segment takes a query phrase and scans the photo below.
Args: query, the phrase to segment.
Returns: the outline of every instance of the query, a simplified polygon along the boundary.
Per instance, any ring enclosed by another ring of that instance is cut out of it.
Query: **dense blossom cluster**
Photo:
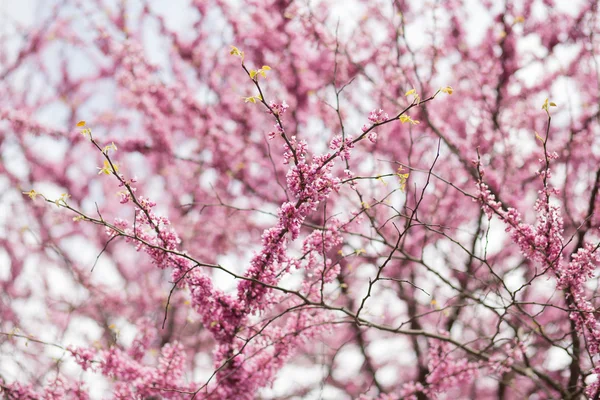
[[[331,141],[329,147],[331,150],[335,150],[341,160],[349,160],[350,158],[351,151],[354,146],[354,142],[352,137],[350,136],[344,138],[342,135],[336,135]]]
[[[371,111],[368,118],[370,122],[374,124],[378,124],[387,121],[389,118],[388,114],[386,113],[381,109],[377,110],[375,110]]]
[[[287,175],[287,181],[289,189],[296,197],[296,202],[287,202],[282,205],[278,212],[279,221],[277,225],[264,231],[262,235],[262,247],[261,252],[255,255],[245,277],[253,279],[243,281],[238,287],[238,296],[248,311],[264,310],[270,302],[262,299],[273,290],[255,281],[259,281],[268,285],[276,285],[280,278],[277,273],[277,266],[285,263],[289,260],[286,253],[287,241],[286,235],[289,233],[292,241],[299,237],[301,227],[308,215],[316,210],[319,204],[327,199],[333,190],[339,190],[340,179],[333,177],[331,171],[334,164],[330,161],[330,154],[315,156],[310,164],[306,161],[306,143],[297,143],[293,137],[291,142],[295,149],[295,153],[298,157],[298,164],[291,167]],[[287,163],[292,156],[284,156]],[[287,153],[292,154],[290,149]]]
[[[512,239],[519,247],[526,258],[553,272],[556,279],[556,287],[564,292],[569,311],[569,318],[575,323],[576,333],[586,336],[588,350],[593,357],[600,355],[600,323],[594,314],[596,310],[588,298],[591,294],[586,289],[586,283],[594,277],[600,257],[597,251],[598,247],[587,243],[573,254],[569,263],[565,264],[563,250],[568,244],[563,240],[564,224],[560,207],[550,203],[550,197],[561,194],[556,188],[549,187],[547,183],[551,176],[550,169],[547,167],[535,174],[543,180],[544,188],[538,191],[539,198],[535,201],[534,210],[537,215],[537,222],[535,226],[522,222],[520,213],[513,208],[503,209],[502,204],[498,202],[485,183],[479,181],[477,185],[479,190],[478,197],[488,218],[495,214],[506,224],[506,232],[510,233]],[[595,381],[585,391],[591,397],[596,397],[600,392],[600,385]],[[547,163],[558,158],[557,153],[547,154]],[[600,372],[599,368],[594,368],[594,373]],[[480,168],[479,162],[475,164]],[[545,161],[540,159],[540,164]]]
[[[436,340],[432,340],[429,347],[428,356],[428,368],[430,372],[427,378],[428,390],[427,388],[426,393],[433,395],[438,392],[443,392],[456,386],[467,384],[477,377],[482,366],[482,363],[478,361],[474,362],[470,362],[464,358],[457,359],[451,356],[451,346],[446,342],[441,342]]]
[[[107,234],[112,238],[123,234],[127,241],[133,243],[138,251],[143,250],[148,254],[155,265],[162,269],[168,268],[172,270],[172,280],[177,284],[189,286],[192,303],[201,316],[208,328],[218,340],[228,341],[232,338],[239,326],[243,313],[242,308],[237,301],[214,287],[211,279],[195,265],[196,264],[179,251],[180,240],[176,232],[171,228],[169,219],[158,215],[152,210],[157,204],[141,196],[135,198],[135,220],[133,224],[119,218],[115,220],[114,227],[106,226]],[[127,183],[127,190],[128,194],[135,193],[135,189]],[[126,182],[121,176],[121,183]]]

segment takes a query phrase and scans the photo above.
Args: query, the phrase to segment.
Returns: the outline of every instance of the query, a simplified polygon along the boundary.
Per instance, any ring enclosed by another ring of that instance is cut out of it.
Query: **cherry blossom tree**
[[[39,10],[26,21],[13,18],[16,1],[3,13],[0,47],[0,393],[7,399],[419,399],[438,398],[515,399],[600,398],[600,333],[597,267],[600,262],[600,19],[597,0],[412,1],[206,0],[159,2],[136,0],[54,0],[33,2]]]

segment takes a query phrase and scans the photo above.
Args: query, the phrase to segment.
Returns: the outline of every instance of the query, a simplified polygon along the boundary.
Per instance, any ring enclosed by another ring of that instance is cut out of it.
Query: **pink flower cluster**
[[[370,112],[368,119],[373,125],[380,124],[384,122],[389,120],[389,115],[381,109],[375,109]],[[373,130],[368,133],[367,137],[370,142],[375,143],[378,137],[377,133]],[[374,126],[368,127],[367,125],[363,125],[361,129],[363,133],[365,133]]]
[[[550,205],[540,199],[536,201],[534,209],[537,213],[537,225],[533,226],[522,222],[520,213],[514,208],[503,209],[501,203],[497,201],[485,183],[478,182],[478,197],[483,209],[489,219],[495,212],[506,224],[506,232],[510,232],[513,241],[518,244],[523,254],[530,259],[537,261],[557,271],[559,270],[560,259],[563,246],[563,220],[558,207]]]
[[[512,365],[523,359],[523,355],[526,354],[526,345],[521,341],[514,342],[514,340],[506,343],[502,346],[502,350],[492,355],[488,363],[490,368],[498,375],[501,375],[510,371]]]
[[[453,358],[450,343],[440,340],[431,340],[428,352],[428,356],[429,360],[428,364],[429,374],[426,379],[428,384],[426,392],[432,395],[462,385],[467,384],[477,377],[481,366],[481,362],[471,362],[464,358]]]
[[[127,241],[134,243],[137,251],[143,250],[150,256],[153,263],[162,269],[171,268],[173,282],[177,282],[180,286],[188,285],[191,295],[192,304],[201,316],[202,320],[218,341],[229,341],[234,334],[240,322],[242,315],[239,304],[232,298],[214,287],[210,278],[203,272],[189,259],[181,255],[178,248],[180,240],[176,232],[171,227],[169,218],[157,215],[153,210],[155,203],[141,196],[136,198],[136,205],[135,223],[132,228],[127,221],[117,218],[114,223],[116,227],[125,233]],[[107,227],[107,234],[112,237],[120,234],[115,230]]]
[[[500,202],[496,201],[495,197],[489,189],[487,185],[481,181],[477,183],[477,197],[480,204],[488,219],[492,218],[494,211],[502,210],[502,206]],[[478,201],[474,199],[473,201]]]
[[[402,387],[399,392],[402,399],[411,400],[417,400],[418,398],[417,394],[426,392],[424,386],[419,382],[410,381],[402,385]],[[381,400],[389,400],[384,398]]]
[[[283,146],[285,150],[284,151],[283,156],[284,160],[284,164],[289,164],[290,160],[294,158],[294,152],[298,160],[299,163],[304,161],[307,147],[307,142],[304,140],[297,141],[296,136],[292,136],[289,140],[289,146],[287,142]]]
[[[329,148],[336,151],[341,160],[349,160],[351,151],[354,147],[353,140],[351,136],[347,136],[343,139],[342,135],[337,135],[332,139],[330,143]]]
[[[484,211],[489,219],[495,212],[507,226],[506,231],[511,233],[511,238],[519,247],[521,251],[528,259],[536,261],[554,272],[557,282],[557,288],[564,291],[568,306],[570,310],[569,317],[574,321],[578,333],[582,335],[587,330],[586,340],[589,353],[593,356],[600,354],[600,324],[595,315],[596,309],[586,295],[586,282],[592,278],[600,260],[600,256],[597,251],[597,247],[587,243],[574,254],[570,262],[565,266],[563,262],[563,250],[565,246],[563,238],[563,221],[559,207],[549,203],[550,196],[560,193],[545,184],[543,189],[537,193],[541,196],[536,201],[534,208],[537,214],[537,222],[535,226],[523,223],[519,212],[513,208],[509,208],[505,211],[486,185],[482,182],[478,182],[478,197]],[[595,397],[600,391],[600,382],[596,380],[585,389],[589,397]],[[551,177],[550,169],[546,167],[538,174],[545,183]],[[556,159],[558,155],[554,153],[548,155],[549,160]],[[596,367],[593,373],[600,374],[600,368]],[[538,162],[546,162],[541,158]]]
[[[80,400],[89,400],[88,390],[81,381],[61,378],[63,377],[58,376],[45,384],[41,392],[34,390],[33,385],[23,385],[17,382],[8,385],[2,384],[2,393],[6,399],[31,400],[61,400],[65,399]],[[0,377],[0,383],[2,381]]]
[[[126,354],[115,347],[97,352],[100,360],[99,371],[105,376],[118,380],[114,388],[114,398],[120,399],[145,398],[158,395],[168,399],[182,399],[187,397],[183,394],[168,389],[176,389],[180,391],[187,389],[193,390],[183,379],[185,368],[185,355],[182,344],[177,343],[168,343],[162,348],[157,367],[146,366],[132,359]]]
[[[378,124],[387,121],[389,118],[388,114],[386,113],[381,109],[377,110],[376,109],[371,111],[368,118],[370,122],[374,124]]]
[[[299,236],[301,226],[308,214],[316,209],[318,204],[327,198],[333,190],[339,190],[340,180],[332,176],[331,171],[333,163],[326,163],[331,154],[314,157],[312,163],[307,163],[303,153],[299,153],[300,162],[289,170],[287,177],[288,186],[297,199],[296,203],[287,202],[282,205],[278,212],[279,221],[277,225],[264,231],[262,235],[262,247],[261,252],[255,255],[245,277],[271,285],[275,285],[279,279],[276,273],[276,266],[287,262],[286,248],[287,244],[286,234],[291,232],[291,239],[295,240]],[[238,298],[243,305],[252,311],[263,310],[269,304],[262,301],[269,290],[264,286],[251,281],[245,280],[238,285]]]
[[[78,365],[80,365],[83,370],[86,371],[89,369],[93,369],[93,365],[94,357],[96,353],[95,351],[89,348],[79,347],[69,347],[68,350],[75,359]]]
[[[281,118],[285,113],[289,107],[289,105],[284,101],[281,103],[270,102],[269,107],[272,109],[269,112],[278,117]]]
[[[311,311],[302,310],[288,314],[288,318],[283,326],[277,326],[272,323],[261,328],[261,335],[247,345],[243,353],[229,360],[232,356],[231,347],[219,346],[214,358],[217,364],[228,361],[228,368],[219,374],[220,383],[214,390],[213,394],[215,398],[228,399],[250,400],[255,399],[256,390],[272,382],[276,375],[289,359],[307,343],[310,339],[315,338],[327,328],[324,323],[330,315],[319,310]],[[241,347],[244,342],[238,339],[235,346]]]
[[[277,117],[278,121],[274,125],[276,131],[269,132],[268,136],[269,140],[274,139],[276,135],[283,135],[285,131],[281,123],[282,118],[289,106],[284,100],[282,103],[278,103],[272,102],[269,105],[270,109],[269,112]]]
[[[165,344],[162,348],[156,368],[148,366],[141,362],[156,336],[156,329],[151,326],[148,319],[144,319],[137,324],[140,329],[132,345],[126,352],[117,347],[112,347],[108,350],[81,348],[68,348],[69,352],[75,357],[75,361],[86,371],[90,369],[99,372],[104,376],[118,380],[114,389],[114,397],[119,399],[140,398],[159,394],[164,398],[175,399],[186,398],[183,394],[175,392],[169,392],[168,389],[184,390],[189,386],[184,382],[185,360],[185,353],[181,344],[176,342]]]
[[[126,186],[134,193],[134,195],[137,190],[138,189],[132,185],[137,182],[137,178],[133,178],[131,179],[126,181],[124,177],[125,176],[120,175],[121,177],[121,181],[119,185],[119,187],[126,187]],[[117,193],[119,194],[120,200],[120,204],[124,204],[128,203],[131,199],[131,194],[129,190],[125,189],[124,189]]]
[[[570,319],[574,321],[577,331],[583,334],[584,328],[589,333],[586,336],[587,344],[589,351],[592,355],[596,355],[600,354],[600,323],[595,315],[597,311],[591,301],[586,298],[586,282],[592,278],[600,260],[600,255],[597,250],[597,246],[593,246],[588,243],[582,248],[578,249],[577,253],[572,256],[572,260],[561,270],[561,274],[558,277],[558,287],[562,289],[566,292],[567,299],[573,304],[569,307],[573,310],[569,314]],[[588,394],[593,398],[600,388],[600,384],[597,380],[593,386],[588,387]],[[600,374],[600,368],[596,367],[593,373]]]
[[[138,251],[143,250],[151,256],[152,260],[159,268],[164,269],[169,267],[176,268],[182,268],[187,261],[168,251],[177,251],[180,241],[175,231],[170,226],[170,222],[168,218],[156,215],[152,209],[157,204],[141,196],[137,198],[137,205],[135,209],[135,222],[131,229],[128,222],[119,218],[115,219],[115,226],[125,232],[127,241],[134,243]],[[118,234],[118,232],[107,227],[107,234],[112,237]],[[124,198],[130,199],[129,195]]]
[[[312,274],[325,283],[332,282],[338,275],[340,271],[340,266],[338,262],[332,267],[332,259],[326,256],[329,251],[341,245],[343,241],[341,230],[343,226],[342,222],[334,217],[327,221],[325,230],[315,230],[304,239],[303,244],[303,268],[307,271],[311,271]],[[304,291],[308,291],[312,284],[310,280],[305,281]],[[325,258],[324,262],[320,259],[319,254]]]

